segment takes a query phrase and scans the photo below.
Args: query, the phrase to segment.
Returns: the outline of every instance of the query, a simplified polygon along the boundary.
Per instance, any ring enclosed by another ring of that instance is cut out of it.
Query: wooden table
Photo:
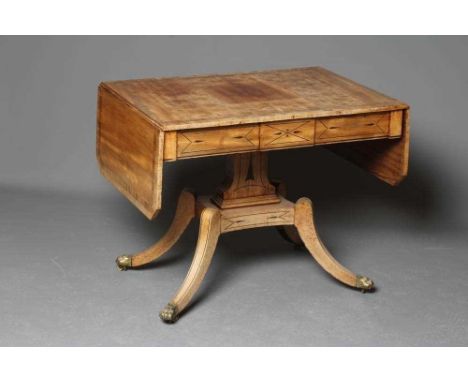
[[[357,275],[344,267],[329,253],[319,238],[314,225],[312,203],[308,198],[301,198],[295,203],[286,200],[284,184],[269,181],[267,170],[267,151],[322,145],[365,169],[378,178],[392,185],[398,184],[407,174],[409,146],[409,106],[366,87],[319,67],[235,74],[132,80],[100,83],[98,105],[97,155],[102,174],[148,218],[153,219],[161,209],[164,162],[217,155],[228,155],[228,168],[224,182],[211,197],[197,196],[187,189],[181,193],[173,222],[165,235],[153,246],[137,254],[120,256],[116,260],[121,270],[139,267],[159,258],[172,247],[195,216],[200,218],[199,236],[192,264],[184,281],[173,299],[159,314],[164,322],[175,322],[197,291],[208,269],[220,234],[233,231],[274,225],[286,239],[298,245],[304,245],[324,270],[343,283],[363,291],[372,290],[375,284],[368,277]],[[304,177],[314,176],[305,172]]]

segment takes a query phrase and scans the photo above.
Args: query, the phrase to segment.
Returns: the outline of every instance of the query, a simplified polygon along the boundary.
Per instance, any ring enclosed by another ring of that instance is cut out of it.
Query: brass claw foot
[[[132,267],[132,257],[127,255],[121,255],[123,256],[118,256],[116,260],[116,263],[120,271],[124,271]]]
[[[176,305],[172,303],[168,303],[164,309],[160,312],[159,316],[163,322],[168,323],[174,323],[178,320],[179,316],[178,315],[179,313]]]
[[[374,282],[369,278],[365,276],[360,276],[359,274],[356,278],[356,282],[355,287],[359,289],[364,293],[366,292],[374,289]]]

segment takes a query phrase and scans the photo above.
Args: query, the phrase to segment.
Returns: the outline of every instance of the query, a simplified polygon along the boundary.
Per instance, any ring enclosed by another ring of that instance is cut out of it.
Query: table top
[[[116,94],[142,113],[163,131],[168,131],[278,121],[401,110],[407,109],[408,105],[396,99],[384,95],[321,67],[308,67],[291,69],[262,71],[247,73],[164,78],[156,78],[105,82],[101,86]]]
[[[153,219],[161,208],[163,181],[163,163],[168,161],[217,155],[229,155],[252,152],[289,149],[325,145],[334,152],[355,163],[380,179],[392,185],[399,183],[407,174],[409,146],[409,106],[320,67],[312,67],[236,74],[117,81],[101,83],[98,90],[97,152],[101,173],[149,218]]]

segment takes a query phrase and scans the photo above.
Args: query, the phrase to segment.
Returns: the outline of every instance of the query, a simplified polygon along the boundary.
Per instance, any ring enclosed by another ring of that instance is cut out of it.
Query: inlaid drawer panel
[[[287,147],[295,147],[305,145],[314,145],[315,120],[303,120],[299,121],[278,123],[265,123],[260,125],[260,148],[265,149],[271,149]]]
[[[177,157],[192,157],[205,155],[256,150],[259,148],[259,128],[257,124],[243,127],[234,127],[192,130],[177,133]]]
[[[259,150],[271,150],[292,147],[310,146],[324,144],[368,139],[401,137],[402,127],[402,110],[396,111],[322,118],[284,122],[276,122],[255,124],[238,127],[224,127],[205,129],[197,129],[166,133],[164,155],[165,160],[173,160],[177,158],[186,158],[209,155],[226,154]]]
[[[315,141],[317,144],[331,142],[335,142],[351,140],[371,138],[385,137],[389,135],[390,121],[391,112],[376,113],[361,115],[326,118],[321,118],[316,120],[316,130]]]

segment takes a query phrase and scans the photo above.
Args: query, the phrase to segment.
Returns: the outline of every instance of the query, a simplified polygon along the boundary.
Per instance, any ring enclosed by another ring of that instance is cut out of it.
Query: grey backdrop
[[[468,136],[466,118],[468,110],[468,37],[161,37],[0,37],[0,345],[371,345],[468,345],[468,259],[467,252]],[[154,266],[139,271],[117,272],[113,262],[116,255],[140,250],[155,241],[169,224],[177,195],[185,185],[209,193],[223,177],[223,157],[176,162],[165,166],[163,212],[150,223],[99,175],[95,157],[96,88],[100,81],[134,78],[228,72],[321,65],[412,105],[412,140],[409,178],[398,187],[393,189],[327,151],[315,148],[271,153],[271,175],[287,181],[291,200],[306,195],[314,200],[319,231],[336,257],[351,269],[376,279],[377,293],[362,295],[331,280],[305,252],[295,251],[270,228],[223,235],[209,274],[194,304],[175,326],[161,324],[157,312],[169,301],[188,269],[197,234],[195,223],[178,245]]]

